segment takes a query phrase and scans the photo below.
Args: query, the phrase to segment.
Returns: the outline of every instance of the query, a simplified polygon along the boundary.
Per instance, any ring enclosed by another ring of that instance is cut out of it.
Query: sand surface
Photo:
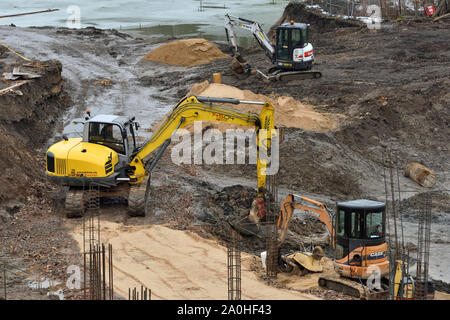
[[[260,94],[256,94],[249,90],[241,90],[233,86],[216,83],[211,83],[204,81],[193,86],[189,93],[191,95],[215,97],[228,98],[235,98],[240,100],[255,101],[262,102],[267,101],[271,102],[275,109],[275,121],[276,125],[283,125],[287,127],[293,127],[308,130],[321,131],[325,132],[335,128],[336,124],[335,120],[328,116],[314,110],[313,106],[298,101],[291,97],[285,96],[281,96],[273,94],[268,96]],[[245,104],[232,105],[232,107],[246,111],[259,113],[261,109],[261,105]],[[220,125],[214,123],[211,127],[216,127],[220,129]]]
[[[143,60],[166,63],[165,64],[180,66],[193,66],[210,63],[218,59],[230,58],[230,56],[225,54],[209,41],[201,38],[193,38],[191,39],[179,40],[166,43],[149,52],[148,54],[143,57]]]
[[[204,239],[191,232],[175,230],[159,225],[135,226],[125,226],[120,223],[101,221],[101,230],[102,243],[112,243],[113,249],[114,275],[114,292],[128,298],[128,288],[144,286],[152,290],[152,299],[227,299],[228,295],[227,276],[227,249],[211,240]],[[256,274],[249,270],[254,257],[242,252],[242,299],[261,299],[318,300],[315,296],[268,286],[258,278]],[[82,248],[82,229],[80,225],[72,231],[72,235]]]

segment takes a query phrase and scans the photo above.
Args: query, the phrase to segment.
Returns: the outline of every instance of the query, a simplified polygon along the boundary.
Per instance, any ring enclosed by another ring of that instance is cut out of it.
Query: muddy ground
[[[371,31],[363,27],[347,27],[312,33],[311,40],[315,48],[316,68],[323,73],[322,79],[288,83],[266,84],[254,77],[238,81],[229,70],[229,60],[219,60],[212,64],[186,68],[139,61],[145,54],[157,45],[156,40],[135,38],[111,30],[85,29],[0,27],[0,33],[5,42],[29,58],[42,60],[57,59],[61,64],[65,91],[55,95],[59,107],[34,113],[28,120],[32,125],[16,134],[12,128],[20,128],[25,121],[3,121],[2,130],[13,134],[4,134],[2,139],[18,150],[14,154],[25,153],[17,161],[4,163],[14,177],[5,182],[12,189],[21,188],[16,205],[4,200],[0,230],[3,260],[10,261],[13,254],[15,263],[28,268],[36,267],[43,275],[65,283],[67,265],[82,262],[76,242],[67,237],[67,221],[63,214],[64,188],[51,185],[45,180],[43,154],[46,148],[64,133],[75,135],[69,120],[81,116],[87,107],[94,113],[134,114],[143,126],[142,135],[149,135],[148,130],[196,83],[210,79],[213,72],[222,72],[224,83],[258,93],[287,95],[316,106],[316,110],[345,116],[337,129],[326,133],[289,128],[281,148],[280,171],[278,176],[280,199],[290,192],[306,195],[333,207],[334,202],[362,197],[383,200],[385,195],[381,157],[387,146],[398,154],[400,173],[410,161],[419,161],[435,171],[438,177],[436,189],[450,189],[448,144],[450,116],[448,112],[450,75],[448,22],[436,23],[384,23],[381,30]],[[228,239],[223,219],[230,214],[242,215],[256,186],[256,169],[251,165],[215,166],[175,166],[167,151],[153,173],[151,206],[152,214],[145,218],[126,218],[124,204],[107,205],[101,218],[117,220],[127,224],[169,223],[173,228],[194,230],[201,235],[225,243]],[[448,211],[448,193],[443,192],[433,210],[431,272],[433,278],[449,282],[448,251],[450,217]],[[298,216],[295,231],[289,235],[286,250],[293,250],[297,242],[308,234],[317,242],[323,240],[324,235],[317,223],[304,225],[305,217]],[[261,50],[255,47],[242,51],[252,65],[265,71],[270,63]],[[400,185],[403,199],[413,196],[419,197],[426,190],[400,174]],[[416,243],[417,218],[412,209],[405,217],[405,234],[410,242]],[[261,243],[251,239],[244,249],[257,255],[261,250]],[[2,56],[6,64],[19,59],[6,51]],[[224,43],[216,43],[225,53],[230,52]],[[234,208],[230,209],[228,200],[237,201]],[[26,158],[25,167],[15,164]],[[48,246],[47,239],[55,241]],[[21,178],[24,173],[30,178]],[[105,78],[112,82],[101,82]]]

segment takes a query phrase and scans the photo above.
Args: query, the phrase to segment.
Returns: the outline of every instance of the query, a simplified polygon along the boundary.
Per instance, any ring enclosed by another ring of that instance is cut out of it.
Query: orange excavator
[[[363,199],[344,202],[337,202],[337,210],[335,214],[320,202],[301,196],[290,194],[281,202],[281,209],[278,221],[278,228],[280,232],[280,243],[284,241],[290,220],[296,210],[316,217],[325,225],[332,247],[335,252],[334,269],[340,275],[336,277],[319,277],[319,285],[335,291],[339,291],[352,296],[368,299],[379,299],[386,298],[388,291],[382,280],[389,272],[389,261],[387,255],[387,245],[385,235],[385,224],[386,218],[385,203]]]

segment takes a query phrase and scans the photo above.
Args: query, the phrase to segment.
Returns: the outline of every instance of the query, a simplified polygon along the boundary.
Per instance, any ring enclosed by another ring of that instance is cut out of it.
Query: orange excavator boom
[[[281,204],[281,209],[278,221],[278,228],[280,231],[280,243],[283,243],[285,239],[289,224],[295,209],[300,210],[305,213],[307,213],[318,218],[325,226],[328,233],[330,242],[334,245],[333,213],[322,203],[308,198],[293,194],[289,194],[283,201]]]

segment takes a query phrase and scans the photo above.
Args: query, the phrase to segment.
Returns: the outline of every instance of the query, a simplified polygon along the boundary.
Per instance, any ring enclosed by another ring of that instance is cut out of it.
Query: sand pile
[[[198,38],[192,38],[194,39],[189,39],[174,41],[164,44],[144,56],[143,60],[159,62],[172,65],[183,66],[194,66],[209,63],[218,59],[231,58],[221,51],[212,43],[206,39]]]
[[[188,231],[173,230],[160,225],[134,226],[126,226],[121,223],[102,221],[102,241],[111,243],[113,247],[114,279],[114,291],[124,297],[128,297],[128,288],[139,287],[143,285],[152,290],[152,299],[175,299],[179,300],[202,299],[227,299],[227,249],[211,240],[204,239],[193,233]],[[251,269],[250,263],[256,258],[242,253],[242,287],[246,289],[242,291],[242,299],[253,299],[314,300],[319,298],[311,295],[272,287],[263,283]],[[81,226],[73,230],[73,237],[82,245]]]
[[[305,104],[290,97],[284,96],[280,96],[273,94],[267,96],[260,94],[256,94],[248,90],[241,90],[235,87],[223,84],[205,82],[194,85],[188,94],[191,95],[228,98],[236,98],[241,100],[256,101],[270,101],[275,109],[275,121],[276,125],[281,125],[309,130],[326,132],[336,127],[336,123],[331,117],[315,111],[313,106]],[[244,111],[251,111],[259,114],[261,107],[260,105],[240,104],[242,105],[232,105],[232,107],[240,109]],[[222,125],[211,124],[212,127],[216,127],[220,129]]]

